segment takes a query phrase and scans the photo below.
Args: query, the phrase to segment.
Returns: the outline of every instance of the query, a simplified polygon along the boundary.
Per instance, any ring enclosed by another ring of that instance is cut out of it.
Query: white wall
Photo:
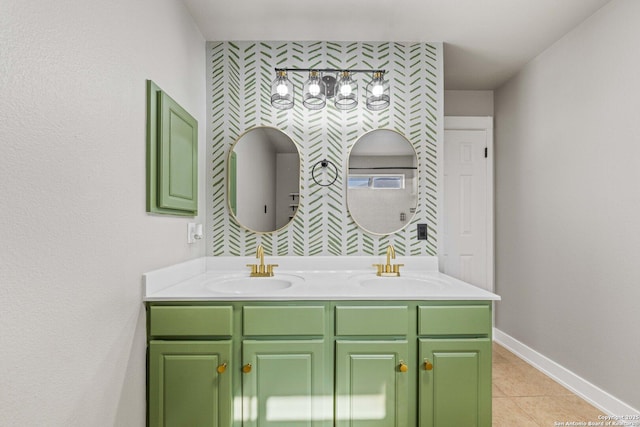
[[[640,48],[640,3],[636,0],[614,0],[530,63],[496,93],[496,285],[502,301],[497,304],[496,322],[498,328],[635,408],[640,408],[640,370],[636,361],[639,355],[640,247],[640,105]]]
[[[205,104],[205,43],[184,6],[178,0],[96,0],[2,1],[0,7],[0,221],[0,426],[145,426],[145,316],[141,299],[141,273],[205,254],[203,242],[192,246],[186,243],[187,218],[152,216],[145,213],[145,78],[153,80],[198,119],[202,163],[204,168]],[[204,190],[200,195],[198,222],[204,222]]]
[[[444,116],[494,116],[494,91],[486,90],[444,90]]]

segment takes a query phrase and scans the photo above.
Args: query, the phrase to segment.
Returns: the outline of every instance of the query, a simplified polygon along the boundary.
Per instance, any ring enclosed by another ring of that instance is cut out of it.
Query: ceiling
[[[230,2],[218,0],[183,0],[207,41],[251,41],[255,40],[274,41],[386,41],[409,42],[444,42],[444,72],[445,88],[451,90],[495,90],[524,65],[604,5],[611,0],[326,0],[322,2],[310,2],[302,0],[235,0]]]

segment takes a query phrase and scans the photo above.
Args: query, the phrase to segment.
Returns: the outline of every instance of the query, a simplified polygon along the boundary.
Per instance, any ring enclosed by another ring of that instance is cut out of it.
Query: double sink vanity
[[[491,426],[491,360],[492,304],[499,296],[437,272],[437,258],[427,256],[405,257],[375,256],[323,257],[265,257],[258,247],[257,257],[205,257],[145,274],[144,279],[148,327],[148,422],[150,426],[367,426],[431,426]]]

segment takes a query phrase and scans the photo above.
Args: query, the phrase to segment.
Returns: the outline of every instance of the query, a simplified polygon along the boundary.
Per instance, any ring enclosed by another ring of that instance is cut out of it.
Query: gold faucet
[[[386,264],[373,264],[373,266],[377,268],[377,276],[390,277],[400,276],[400,267],[404,266],[404,264],[391,264],[391,260],[396,258],[395,250],[393,245],[389,245],[386,252]]]
[[[274,275],[273,268],[279,266],[276,264],[264,264],[264,250],[262,245],[258,245],[256,252],[256,258],[260,260],[260,264],[247,264],[247,267],[250,267],[251,269],[250,277],[271,277]]]

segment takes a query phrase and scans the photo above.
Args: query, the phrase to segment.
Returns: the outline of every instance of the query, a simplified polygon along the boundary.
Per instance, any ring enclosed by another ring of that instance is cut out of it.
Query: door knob
[[[405,362],[401,360],[399,364],[399,371],[404,373],[408,371],[408,367],[406,363]]]
[[[221,374],[225,372],[227,367],[227,363],[223,363],[223,364],[218,365],[217,369],[216,369],[218,374]]]
[[[245,364],[242,369],[243,373],[250,373],[252,369],[252,365],[250,364]]]
[[[433,368],[433,364],[427,359],[425,359],[424,364],[424,369],[428,371],[431,371]]]

